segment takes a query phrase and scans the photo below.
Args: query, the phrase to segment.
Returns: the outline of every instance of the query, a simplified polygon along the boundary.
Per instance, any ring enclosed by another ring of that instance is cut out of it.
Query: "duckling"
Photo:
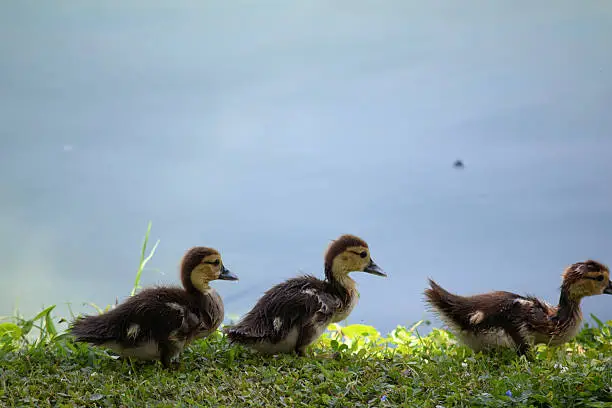
[[[77,341],[110,348],[122,357],[133,357],[145,360],[160,360],[164,367],[168,368],[188,344],[194,340],[208,336],[218,328],[224,317],[224,307],[221,297],[208,283],[215,279],[235,281],[239,278],[225,267],[217,250],[205,247],[193,247],[187,251],[182,259],[180,273],[183,288],[175,287],[157,287],[144,289],[104,314],[87,316],[79,318],[72,324],[70,331]]]
[[[450,293],[430,279],[430,289],[425,290],[426,301],[462,342],[477,352],[483,350],[500,347],[515,348],[518,355],[527,355],[533,344],[560,345],[569,341],[579,332],[582,319],[580,304],[582,297],[604,294],[612,294],[612,284],[608,267],[592,260],[571,264],[563,271],[560,297],[558,306],[552,306],[532,296],[525,296],[503,291],[499,291],[465,297]]]
[[[269,289],[258,301],[251,311],[246,314],[237,324],[231,327],[225,326],[224,331],[231,342],[245,345],[265,354],[290,353],[294,351],[302,357],[305,353],[305,348],[319,338],[329,324],[343,320],[348,317],[358,301],[358,293],[355,282],[348,274],[354,271],[361,271],[380,276],[387,276],[381,268],[372,260],[367,242],[353,235],[342,235],[330,244],[325,255],[324,264],[325,280],[308,275],[292,278]]]

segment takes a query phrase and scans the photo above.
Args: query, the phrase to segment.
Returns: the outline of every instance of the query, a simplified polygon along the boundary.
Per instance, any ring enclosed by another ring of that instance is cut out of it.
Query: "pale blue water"
[[[373,324],[383,331],[429,317],[421,297],[428,276],[457,293],[473,293],[494,289],[533,293],[555,303],[563,267],[589,257],[611,264],[612,236],[612,3],[603,1],[470,2],[438,4],[400,0],[383,2],[165,2],[2,2],[0,9],[0,314],[9,314],[16,303],[26,315],[52,303],[72,302],[75,311],[90,310],[82,302],[109,303],[130,293],[146,223],[153,220],[152,239],[162,240],[150,266],[165,273],[145,272],[144,283],[177,282],[176,264],[186,247],[202,244],[217,247],[241,281],[216,283],[231,316],[246,312],[266,288],[301,271],[322,275],[322,254],[330,239],[346,232],[362,235],[371,245],[373,257],[390,274],[388,279],[356,274],[362,298],[348,322]],[[585,300],[584,311],[612,320],[612,295]],[[451,166],[458,157],[467,165],[462,171]]]

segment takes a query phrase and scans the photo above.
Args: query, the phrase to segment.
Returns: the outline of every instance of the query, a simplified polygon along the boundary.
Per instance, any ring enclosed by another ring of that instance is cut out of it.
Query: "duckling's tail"
[[[232,344],[237,343],[248,344],[256,341],[256,339],[252,336],[245,330],[240,327],[234,326],[227,326],[223,328],[223,332],[226,336],[228,340]]]
[[[113,327],[109,323],[106,315],[99,315],[97,316],[93,315],[91,316],[86,316],[78,318],[72,324],[69,330],[76,342],[86,342],[92,344],[99,345],[113,339]]]
[[[461,316],[462,311],[465,307],[465,298],[451,293],[444,289],[430,278],[429,281],[430,288],[426,289],[424,292],[426,300],[439,315],[446,320],[450,320],[456,323],[460,323],[462,320]]]

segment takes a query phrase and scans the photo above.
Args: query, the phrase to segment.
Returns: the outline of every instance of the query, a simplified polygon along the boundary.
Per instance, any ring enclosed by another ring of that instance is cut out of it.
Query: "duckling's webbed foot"
[[[169,365],[166,369],[172,371],[177,371],[180,369],[181,365],[181,364],[180,360],[173,360]]]
[[[159,346],[160,352],[160,360],[162,364],[165,369],[178,368],[179,364],[178,361],[173,363],[173,359],[178,356],[180,350],[171,343],[167,342],[160,342]]]
[[[171,359],[161,359],[162,364],[164,368],[164,369],[174,371],[178,370],[180,367],[180,361]]]
[[[525,356],[529,359],[531,351],[531,349],[529,345],[525,343],[522,343],[517,345],[517,354],[520,356]]]
[[[524,356],[529,357],[530,349],[530,345],[527,339],[521,334],[520,330],[514,327],[510,327],[505,330],[510,336],[515,344],[516,351],[519,356]]]
[[[313,342],[316,335],[316,329],[311,323],[303,325],[301,329],[295,346],[295,351],[298,356],[305,356],[305,351],[307,346]]]

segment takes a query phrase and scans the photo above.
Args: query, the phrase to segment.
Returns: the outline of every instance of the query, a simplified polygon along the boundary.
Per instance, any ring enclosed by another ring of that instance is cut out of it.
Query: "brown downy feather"
[[[290,331],[296,326],[304,326],[306,322],[316,316],[318,322],[324,322],[330,319],[336,311],[345,309],[348,305],[344,300],[347,296],[347,291],[313,276],[304,276],[293,278],[272,287],[261,297],[251,311],[247,313],[237,325],[224,328],[230,341],[247,344],[257,342],[263,339],[268,339],[273,343],[277,343],[288,336]],[[274,324],[274,318],[279,318],[278,323]]]
[[[128,298],[116,307],[100,315],[90,315],[79,318],[72,325],[71,332],[76,341],[87,342],[98,346],[111,341],[116,341],[127,347],[135,347],[141,342],[151,340],[162,341],[168,338],[171,332],[176,332],[176,337],[186,340],[195,336],[200,328],[219,326],[222,321],[224,313],[223,303],[219,302],[220,298],[216,293],[205,294],[201,296],[185,293],[184,289],[171,287],[157,287],[145,289]],[[128,335],[128,330],[131,324],[136,324],[140,326],[138,336]],[[177,307],[169,307],[168,303],[179,305],[182,310]]]
[[[72,324],[70,330],[76,341],[85,342],[95,345],[109,347],[122,356],[146,359],[160,359],[165,367],[169,366],[171,360],[177,357],[185,346],[195,339],[207,336],[221,324],[224,316],[223,302],[217,292],[211,287],[204,291],[197,288],[193,281],[196,272],[200,273],[197,279],[237,279],[219,262],[215,265],[212,260],[221,258],[216,250],[203,247],[196,247],[186,252],[181,265],[181,277],[184,288],[172,287],[159,287],[144,289],[104,314],[80,317]],[[209,275],[202,275],[203,271],[210,271]]]
[[[236,325],[223,329],[230,341],[250,346],[261,352],[271,354],[295,351],[302,356],[306,347],[317,339],[331,322],[342,320],[347,317],[356,303],[358,293],[344,273],[333,269],[341,269],[345,262],[357,266],[344,268],[356,271],[377,267],[370,258],[367,244],[361,239],[352,235],[345,235],[332,242],[325,255],[325,281],[312,276],[303,276],[290,279],[271,288],[261,297],[253,308]],[[355,249],[360,248],[368,253],[362,259]]]
[[[612,285],[609,281],[609,270],[605,265],[591,260],[570,265],[564,273],[559,302],[559,306],[554,307],[532,296],[522,296],[509,292],[500,291],[470,296],[461,296],[448,292],[432,280],[429,280],[430,288],[425,290],[426,300],[441,319],[458,337],[461,341],[476,351],[496,347],[516,347],[518,354],[525,354],[533,343],[543,343],[551,345],[563,344],[573,338],[579,329],[582,318],[580,303],[582,297],[604,293],[606,285]]]

